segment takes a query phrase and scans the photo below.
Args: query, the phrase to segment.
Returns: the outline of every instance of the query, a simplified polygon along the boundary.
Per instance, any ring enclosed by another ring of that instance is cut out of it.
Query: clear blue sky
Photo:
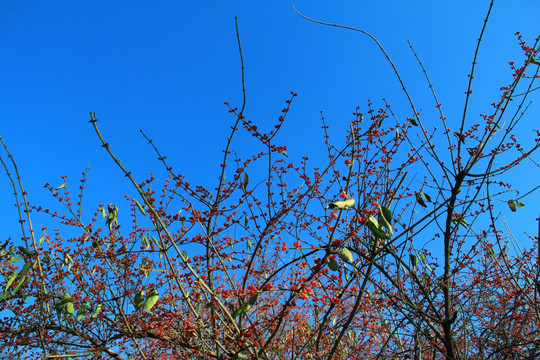
[[[96,112],[102,132],[125,165],[133,171],[138,180],[162,170],[153,152],[138,132],[141,128],[153,139],[177,171],[186,174],[192,183],[217,183],[218,162],[232,118],[223,104],[226,100],[236,107],[241,104],[240,68],[233,17],[238,17],[246,70],[247,101],[246,116],[263,128],[277,118],[291,90],[300,94],[293,104],[281,141],[287,144],[292,158],[324,152],[318,112],[323,110],[336,135],[335,140],[345,133],[355,107],[385,98],[401,116],[409,115],[405,99],[389,66],[371,40],[360,34],[313,24],[302,19],[291,10],[292,5],[309,17],[368,30],[382,42],[398,67],[418,106],[426,111],[434,108],[426,84],[406,41],[410,39],[424,62],[451,124],[461,112],[473,51],[490,1],[306,1],[139,1],[49,1],[1,0],[0,5],[0,132],[15,157],[32,204],[52,204],[43,184],[61,185],[60,175],[68,174],[74,192],[81,172],[89,165],[86,211],[91,213],[100,202],[122,203],[124,193],[134,194],[129,184],[102,148],[89,123],[89,109]],[[496,1],[480,54],[471,114],[488,110],[490,103],[495,101],[498,88],[509,80],[508,61],[522,58],[514,33],[519,30],[530,43],[539,34],[540,4],[538,0]],[[15,213],[7,180],[1,175],[2,223],[0,241],[12,235]],[[534,221],[538,209],[531,205],[525,221]],[[537,103],[530,111],[538,114]]]

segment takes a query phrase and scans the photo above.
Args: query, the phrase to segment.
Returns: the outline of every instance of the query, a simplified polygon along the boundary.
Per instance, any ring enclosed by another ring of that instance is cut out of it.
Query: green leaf
[[[150,241],[149,243],[147,236],[143,234],[142,238],[142,242],[145,247],[145,250],[148,250],[150,247]]]
[[[416,193],[416,199],[419,205],[420,205],[425,208],[427,208],[427,206],[423,198],[422,193]]]
[[[338,271],[339,269],[339,265],[337,261],[333,258],[330,258],[328,264],[329,269],[333,271]]]
[[[345,247],[344,247],[339,255],[342,260],[347,262],[352,263],[354,259],[352,253]]]
[[[409,255],[410,259],[411,267],[413,268],[417,268],[416,267],[418,263],[418,260],[416,256],[417,255],[411,254]]]
[[[287,157],[288,157],[288,155],[286,151],[284,150],[282,150],[281,153],[282,154]]]
[[[16,294],[20,289],[24,283],[26,278],[26,276],[23,276],[19,281],[17,285],[12,292],[12,294]]]
[[[6,285],[5,287],[5,291],[7,292],[9,288],[17,277],[18,274],[15,272],[13,272],[8,280]]]
[[[457,215],[452,218],[452,222],[455,224],[464,226],[465,227],[469,226],[469,224],[464,218],[462,215]]]
[[[92,318],[96,318],[101,311],[102,308],[102,304],[100,303],[99,302],[96,306],[96,307],[93,313]]]
[[[248,172],[244,172],[244,179],[242,184],[245,191],[245,189],[246,189],[249,182],[249,177],[247,173]]]
[[[108,213],[106,223],[108,225],[109,231],[112,231],[112,227],[114,224],[118,224],[117,217],[118,219],[118,208],[116,205],[112,205],[107,207]]]
[[[145,301],[144,291],[141,291],[135,295],[134,302],[135,309],[138,311],[144,303]]]
[[[72,301],[70,301],[66,303],[66,308],[65,308],[67,313],[70,314],[72,314],[74,311],[74,305]]]
[[[517,210],[516,207],[524,207],[525,205],[525,204],[517,200],[513,200],[513,199],[508,201],[508,205],[513,213],[514,212]]]
[[[183,250],[185,251],[181,251],[183,252],[179,254],[181,257],[183,261],[188,262],[189,260],[189,258],[187,250]]]
[[[351,198],[343,201],[339,201],[332,203],[327,206],[328,209],[347,209],[355,204],[355,200]]]
[[[390,210],[386,207],[384,206],[378,205],[379,213],[379,219],[384,227],[389,231],[390,235],[393,235],[393,229],[391,224],[392,222],[392,214]]]
[[[157,290],[156,289],[152,289],[147,295],[143,305],[146,310],[150,310],[157,302],[159,298],[159,294]]]
[[[422,196],[427,200],[425,201],[432,202],[432,200],[430,196],[431,195],[429,195],[423,191],[421,191]]]
[[[418,122],[415,120],[417,119],[411,118],[410,121],[412,125],[417,126],[418,126]]]
[[[367,225],[375,237],[383,239],[387,239],[389,237],[384,231],[380,229],[378,222],[372,215],[370,215],[367,221]]]
[[[59,316],[65,307],[65,302],[63,299],[58,301],[55,304],[55,308],[57,312],[57,313]]]
[[[34,252],[28,249],[23,247],[19,247],[19,251],[20,249],[25,255],[30,256],[34,255]]]
[[[232,316],[233,318],[237,318],[246,314],[252,307],[255,303],[258,297],[258,294],[256,294],[251,296],[249,300],[242,305],[239,309],[234,309],[233,312]]]
[[[151,236],[151,238],[155,243],[157,245],[158,249],[162,250],[160,244],[157,239],[153,236]]]
[[[391,225],[393,221],[393,216],[391,210],[385,206],[380,206],[380,207],[382,210],[382,215],[383,215],[385,220]]]
[[[146,216],[146,214],[145,210],[140,203],[136,200],[135,201],[135,202],[139,210],[142,214],[144,216]]]
[[[9,264],[12,264],[24,258],[23,256],[17,256],[19,257],[12,258],[6,262]]]
[[[82,318],[83,318],[86,313],[88,306],[88,305],[86,302],[85,304],[81,306],[78,310],[76,314],[76,318],[78,321]]]
[[[19,274],[21,276],[25,276],[31,267],[32,266],[32,262],[26,262],[21,271]]]

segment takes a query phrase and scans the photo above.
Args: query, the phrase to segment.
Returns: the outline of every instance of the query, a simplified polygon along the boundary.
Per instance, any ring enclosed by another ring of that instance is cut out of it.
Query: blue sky
[[[381,41],[398,67],[419,108],[432,111],[433,104],[421,72],[405,40],[410,39],[428,71],[451,124],[461,112],[474,49],[489,3],[485,1],[384,1],[238,1],[234,2],[138,1],[29,1],[2,0],[0,4],[0,131],[17,161],[24,185],[33,204],[52,204],[51,200],[43,185],[48,182],[55,186],[62,184],[60,176],[67,174],[75,192],[82,171],[89,165],[85,211],[91,212],[101,203],[122,203],[124,193],[134,194],[127,180],[101,147],[88,121],[88,110],[95,111],[102,131],[116,153],[139,180],[163,169],[139,132],[141,128],[150,136],[177,171],[186,175],[194,183],[217,184],[218,164],[232,118],[222,102],[229,101],[234,107],[241,104],[240,68],[233,17],[238,17],[246,71],[247,103],[245,115],[263,127],[273,125],[292,90],[300,94],[293,104],[281,139],[293,159],[305,155],[317,155],[324,151],[318,114],[323,109],[337,139],[344,135],[356,106],[386,98],[400,116],[408,116],[407,104],[393,73],[374,43],[360,34],[313,24],[297,16],[290,5],[312,18],[357,27],[370,32]],[[536,0],[496,1],[480,53],[471,115],[487,110],[496,99],[498,88],[509,80],[508,60],[522,60],[514,33],[519,30],[530,43],[539,33],[540,3]],[[6,225],[0,230],[0,240],[14,236],[12,194],[5,176],[0,176],[3,204],[0,213]],[[531,207],[520,219],[533,223],[538,210]],[[536,103],[529,111],[539,113]],[[249,146],[247,139],[236,146]],[[515,234],[522,228],[516,225]]]

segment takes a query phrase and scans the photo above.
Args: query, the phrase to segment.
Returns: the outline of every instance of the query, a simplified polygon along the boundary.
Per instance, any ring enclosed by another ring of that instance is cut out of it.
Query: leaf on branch
[[[83,318],[86,313],[88,307],[88,303],[83,304],[78,310],[76,314],[76,318],[78,321]]]
[[[385,206],[378,205],[379,213],[379,220],[382,224],[388,231],[392,236],[393,234],[393,229],[391,224],[392,222],[392,212]]]
[[[425,208],[427,208],[427,206],[423,198],[421,193],[416,193],[416,199],[418,204]]]
[[[512,199],[507,202],[512,212],[516,212],[517,210],[516,206],[519,207],[524,207],[525,205],[524,203],[517,201],[519,200],[514,200]]]
[[[491,259],[495,259],[495,253],[493,247],[489,247],[488,250],[488,254]]]
[[[12,292],[12,294],[16,294],[20,289],[24,283],[26,278],[26,275],[32,265],[32,262],[26,262],[21,271],[19,274],[20,275],[20,279],[18,283]]]
[[[143,234],[142,238],[142,242],[145,247],[145,250],[148,250],[150,247],[150,241],[149,243],[147,236]]]
[[[344,246],[339,255],[342,260],[346,262],[352,263],[354,259],[352,253],[345,247]]]
[[[255,294],[250,297],[250,299],[246,302],[239,308],[238,309],[234,308],[232,316],[233,318],[237,318],[246,314],[252,307],[255,303],[258,297],[258,294]]]
[[[33,256],[34,254],[34,252],[28,249],[21,246],[20,245],[19,249],[22,253],[28,256]]]
[[[144,291],[141,291],[135,295],[134,302],[135,309],[138,311],[144,303],[145,301]]]
[[[462,215],[454,215],[452,218],[452,222],[455,224],[465,226],[463,227],[468,227],[469,225],[469,224],[464,218]]]
[[[70,315],[74,312],[74,306],[73,301],[69,301],[66,303],[66,307],[65,307],[67,314],[71,314]]]
[[[102,308],[102,304],[100,303],[99,302],[96,306],[96,307],[93,313],[92,318],[96,318],[101,311]]]
[[[151,238],[155,243],[160,250],[163,250],[160,245],[159,241],[153,236],[151,236]]]
[[[17,256],[19,257],[12,258],[7,261],[8,264],[12,264],[24,258],[23,256]]]
[[[6,285],[5,287],[5,291],[7,292],[9,288],[17,277],[17,272],[13,272],[8,280]]]
[[[328,266],[330,270],[334,271],[338,271],[339,269],[339,265],[337,261],[333,258],[329,258]]]
[[[57,193],[58,191],[59,190],[66,187],[66,182],[65,182],[59,186],[53,191],[53,195]]]
[[[57,312],[58,316],[59,315],[65,310],[68,314],[72,314],[74,311],[73,299],[69,293],[64,294],[64,298],[55,303],[55,308]]]
[[[355,204],[355,200],[351,198],[343,201],[339,201],[332,203],[327,206],[328,209],[347,209]]]
[[[20,273],[20,276],[25,276],[26,274],[29,270],[32,265],[32,262],[28,261],[29,262],[26,262],[22,269]]]
[[[249,177],[247,173],[248,172],[244,172],[244,179],[242,184],[245,191],[247,188],[247,186],[249,182]]]
[[[146,216],[146,212],[145,210],[140,203],[136,200],[135,201],[135,202],[139,210],[143,215],[144,216]]]
[[[63,265],[68,267],[68,270],[69,272],[74,261],[73,260],[71,256],[66,252],[63,262]]]
[[[109,231],[112,231],[112,228],[113,224],[118,224],[117,217],[118,219],[118,207],[115,205],[111,205],[113,206],[108,206],[108,213],[106,223],[108,225]],[[102,210],[102,213],[104,213],[104,210]]]
[[[416,268],[416,267],[418,263],[418,258],[413,254],[409,254],[411,266],[413,269]]]
[[[150,310],[157,302],[159,298],[159,294],[157,290],[156,289],[152,289],[147,295],[143,305],[146,310]]]
[[[389,238],[388,234],[381,229],[377,220],[376,218],[371,215],[370,215],[367,221],[367,225],[370,230],[376,238],[384,239],[388,239]]]

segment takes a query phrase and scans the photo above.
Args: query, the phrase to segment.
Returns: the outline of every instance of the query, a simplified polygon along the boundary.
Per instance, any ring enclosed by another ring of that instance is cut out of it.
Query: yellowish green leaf
[[[332,209],[347,209],[355,204],[355,200],[351,198],[343,201],[339,201],[332,203],[327,206],[327,208]]]
[[[143,306],[146,310],[150,310],[157,302],[159,298],[159,294],[157,290],[156,289],[152,289],[147,295],[145,300]]]
[[[338,271],[339,269],[339,265],[337,261],[333,258],[330,258],[328,264],[329,269],[333,271]]]

